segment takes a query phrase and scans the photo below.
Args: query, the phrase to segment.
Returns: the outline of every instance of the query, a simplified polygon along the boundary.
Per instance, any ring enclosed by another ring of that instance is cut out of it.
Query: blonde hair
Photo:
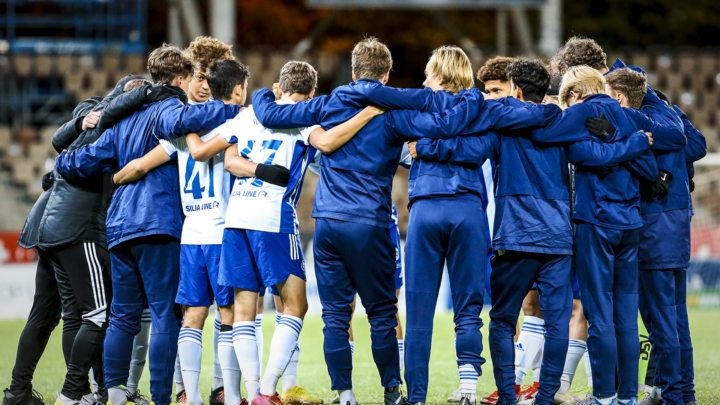
[[[567,100],[570,96],[571,91],[576,93],[581,100],[593,94],[604,93],[605,89],[605,79],[599,71],[587,66],[575,66],[569,68],[563,77],[558,96],[560,105],[563,110],[568,108]]]
[[[134,79],[129,81],[125,84],[123,88],[123,92],[128,92],[136,89],[140,87],[148,85],[152,85],[152,84],[149,80],[145,79]]]
[[[457,93],[462,90],[472,88],[474,83],[471,62],[465,53],[460,47],[444,45],[433,51],[429,64],[429,72],[428,73],[440,79],[441,83],[445,89],[453,93]]]
[[[290,61],[283,66],[280,73],[279,82],[279,87],[283,93],[290,95],[296,93],[303,95],[308,95],[317,87],[318,77],[317,71],[309,63],[300,61]]]
[[[379,41],[374,37],[369,37],[357,43],[352,52],[352,69],[355,74],[357,79],[374,79],[379,80],[383,78],[385,74],[392,69],[393,62],[391,54],[387,46]]]

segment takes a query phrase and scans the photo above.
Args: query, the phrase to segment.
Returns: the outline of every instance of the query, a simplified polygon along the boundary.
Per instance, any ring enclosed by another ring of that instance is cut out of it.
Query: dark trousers
[[[61,302],[54,270],[46,254],[38,248],[39,259],[36,272],[34,301],[27,322],[20,336],[15,364],[12,373],[12,379],[9,389],[13,394],[31,390],[34,371],[46,347],[50,335],[61,319]],[[72,335],[73,340],[79,326],[71,323],[64,323],[64,335]],[[66,354],[65,358],[67,363],[69,359]]]
[[[572,257],[568,255],[556,255],[507,251],[504,255],[496,257],[493,263],[493,271],[491,275],[491,286],[493,290],[490,331],[490,346],[496,384],[502,404],[512,404],[516,403],[515,386],[514,338],[517,320],[525,297],[535,283],[537,283],[541,310],[545,321],[545,339],[539,389],[535,400],[537,404],[554,405],[554,396],[559,388],[567,352],[569,333],[569,323],[572,312]]]
[[[426,402],[434,316],[444,267],[447,262],[453,306],[456,340],[457,365],[472,365],[479,376],[485,360],[482,356],[481,312],[486,284],[487,259],[488,253],[486,233],[488,229],[481,200],[457,198],[439,198],[416,201],[411,209],[406,245],[406,296],[407,318],[405,345],[406,370],[405,374],[410,402]]]
[[[149,349],[150,387],[153,402],[157,405],[168,405],[171,401],[173,372],[177,351],[177,342],[182,317],[179,306],[175,303],[178,287],[179,273],[180,241],[168,235],[152,235],[125,241],[113,247],[110,251],[112,266],[112,282],[114,297],[111,308],[110,323],[107,333],[103,358],[104,362],[105,383],[108,388],[126,384],[128,379],[134,337],[140,332],[143,308],[149,307],[152,321],[152,331]]]
[[[324,352],[333,390],[352,390],[352,362],[348,331],[352,313],[351,305],[356,292],[366,310],[371,329],[372,351],[374,360],[378,369],[383,387],[396,387],[400,385],[399,356],[395,329],[397,325],[396,315],[395,276],[395,248],[388,229],[374,226],[325,218],[318,218],[315,225],[314,248],[315,269],[320,297],[323,308],[322,316],[324,323]]]
[[[649,337],[653,345],[653,354],[657,362],[657,366],[653,385],[661,387],[663,399],[667,404],[677,405],[695,400],[693,358],[693,352],[686,306],[686,269],[671,269],[667,270],[640,270],[641,300],[641,315],[649,333]]]
[[[609,397],[617,394],[620,399],[637,398],[639,345],[637,319],[638,307],[638,269],[637,260],[639,229],[631,230],[615,230],[581,222],[577,224],[574,250],[577,274],[584,313],[589,322],[588,337],[588,349],[592,366],[593,394],[597,397]],[[616,370],[618,374],[618,383],[616,387]]]
[[[57,286],[62,304],[63,322],[80,325],[73,339],[63,336],[63,349],[69,362],[65,380],[61,393],[71,399],[78,400],[89,391],[88,376],[89,370],[100,362],[107,325],[108,313],[107,309],[112,297],[112,287],[110,281],[110,263],[108,251],[100,245],[90,242],[76,242],[45,249],[46,255],[54,267]]]

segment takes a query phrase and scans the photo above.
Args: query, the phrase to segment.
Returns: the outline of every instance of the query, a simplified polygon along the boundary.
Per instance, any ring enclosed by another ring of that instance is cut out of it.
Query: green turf
[[[696,386],[699,404],[720,404],[720,396],[716,390],[720,379],[720,350],[716,340],[720,334],[720,309],[689,309],[695,353]],[[451,392],[458,387],[459,382],[454,353],[452,316],[448,315],[438,315],[435,320],[434,344],[431,359],[428,403],[444,403]],[[299,384],[328,402],[333,397],[322,351],[322,321],[317,315],[306,319],[302,334],[302,353],[299,365]],[[354,378],[356,395],[361,403],[381,403],[382,397],[378,374],[373,362],[370,347],[369,329],[366,318],[358,317],[354,323],[356,341]],[[52,337],[45,354],[37,368],[33,386],[44,395],[47,402],[51,402],[62,385],[65,370],[61,348],[61,329],[59,326]],[[1,389],[9,385],[17,347],[17,341],[25,321],[2,321],[0,325],[0,381]],[[212,376],[212,322],[208,320],[204,338],[205,346],[201,379],[201,391],[206,400],[211,388]],[[488,351],[484,350],[483,355],[489,360],[483,368],[484,372],[478,383],[478,394],[484,394],[494,390]],[[266,360],[274,327],[274,313],[267,313],[264,320],[265,356]],[[575,380],[574,388],[584,387],[586,382],[583,362],[580,363]],[[148,372],[146,368],[141,384],[141,392],[148,392]],[[487,349],[487,311],[481,316],[485,322],[483,328],[484,344]]]

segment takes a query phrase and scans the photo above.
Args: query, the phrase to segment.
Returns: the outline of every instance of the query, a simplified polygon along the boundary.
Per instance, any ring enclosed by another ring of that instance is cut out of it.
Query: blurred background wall
[[[713,0],[483,0],[0,0],[0,200],[0,263],[33,262],[35,253],[16,247],[17,236],[34,201],[42,191],[40,178],[53,168],[56,154],[49,142],[58,126],[70,119],[74,105],[90,96],[103,96],[125,74],[145,74],[147,53],[164,42],[185,46],[198,35],[212,35],[233,45],[236,57],[251,68],[249,94],[276,81],[280,67],[289,59],[308,60],[320,73],[318,95],[351,81],[350,52],[354,44],[366,35],[376,36],[391,48],[395,62],[388,85],[400,87],[422,87],[424,67],[433,49],[444,44],[458,44],[469,54],[476,71],[487,59],[496,55],[526,55],[547,59],[570,35],[592,36],[605,48],[610,65],[617,57],[646,69],[650,84],[666,93],[674,104],[679,105],[707,138],[709,155],[696,165],[693,230],[693,266],[690,283],[703,293],[691,298],[709,305],[720,305],[720,135],[720,1]],[[310,216],[317,177],[309,171],[298,210],[305,248],[311,240],[315,221]],[[400,168],[394,181],[393,197],[400,215],[400,228],[403,236],[407,225],[407,170]],[[0,300],[14,288],[0,285]]]

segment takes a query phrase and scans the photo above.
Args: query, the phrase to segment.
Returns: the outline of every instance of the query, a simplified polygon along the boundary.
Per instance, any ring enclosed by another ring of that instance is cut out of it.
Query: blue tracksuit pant
[[[629,230],[619,230],[602,227],[581,221],[576,226],[575,251],[576,268],[584,314],[589,323],[588,336],[588,349],[592,366],[593,394],[597,397],[609,397],[617,394],[619,399],[637,398],[639,345],[637,319],[638,309],[638,273],[637,260],[639,229]],[[618,374],[618,386],[616,387],[616,370]]]
[[[658,367],[656,372],[654,385],[661,387],[663,400],[669,405],[678,405],[695,400],[693,361],[692,357],[693,352],[687,315],[686,298],[686,269],[669,269],[667,270],[640,270],[641,310],[641,315],[649,333],[649,337],[653,345]]]
[[[472,365],[479,375],[484,360],[481,356],[482,348],[481,321],[480,317],[486,284],[486,272],[488,251],[485,214],[481,200],[473,198],[435,198],[418,200],[411,207],[406,243],[406,325],[405,348],[406,369],[405,374],[410,402],[426,402],[428,382],[428,367],[431,349],[433,321],[443,271],[446,260],[452,295],[456,336],[457,365]]]
[[[352,390],[352,362],[348,331],[352,313],[351,305],[356,291],[366,311],[371,328],[372,353],[380,375],[382,386],[387,388],[401,385],[396,327],[397,299],[395,295],[395,248],[388,229],[374,226],[326,218],[316,218],[314,244],[315,269],[321,303],[323,307],[322,317],[324,322],[324,352],[333,390]]]
[[[167,235],[153,235],[124,241],[110,249],[113,296],[110,319],[104,346],[104,370],[106,386],[111,387],[127,384],[134,337],[140,332],[143,308],[149,305],[152,322],[152,331],[149,350],[150,388],[152,400],[156,405],[168,405],[171,401],[174,366],[177,352],[177,341],[182,317],[180,308],[175,302],[178,287],[179,273],[180,243],[177,239]]]
[[[537,404],[553,405],[555,392],[559,389],[569,341],[569,323],[572,313],[572,288],[573,284],[572,265],[572,257],[568,255],[556,255],[511,251],[507,251],[501,256],[496,256],[491,277],[492,301],[490,332],[490,346],[496,384],[500,398],[498,403],[509,404],[516,404],[515,384],[514,343],[513,339],[516,332],[516,324],[523,301],[529,290],[537,283],[541,310],[545,321],[545,339],[539,389],[535,399]]]

